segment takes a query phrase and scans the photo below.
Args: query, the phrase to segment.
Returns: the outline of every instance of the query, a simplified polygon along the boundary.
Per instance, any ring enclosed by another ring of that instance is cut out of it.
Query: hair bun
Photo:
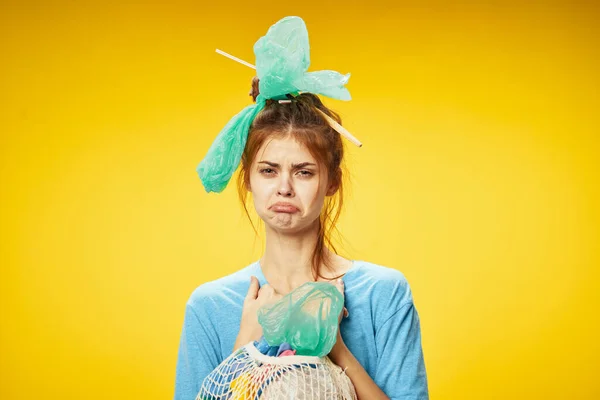
[[[252,85],[249,94],[253,98],[253,102],[256,102],[256,98],[259,94],[259,79],[256,75],[252,80]]]

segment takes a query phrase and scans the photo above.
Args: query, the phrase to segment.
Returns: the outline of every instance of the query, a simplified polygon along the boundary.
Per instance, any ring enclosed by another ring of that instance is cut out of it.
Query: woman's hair
[[[321,264],[332,270],[331,260],[327,260],[326,245],[338,254],[332,242],[332,233],[336,229],[336,223],[341,213],[343,202],[343,164],[344,148],[342,139],[339,133],[334,130],[316,109],[316,107],[341,124],[341,119],[338,114],[327,108],[320,100],[318,96],[310,93],[301,93],[289,103],[280,103],[274,100],[267,100],[265,107],[255,118],[250,128],[246,145],[241,160],[241,169],[237,179],[238,193],[245,211],[256,233],[258,234],[251,219],[246,206],[250,176],[250,169],[259,150],[267,140],[291,137],[300,144],[306,147],[321,167],[327,169],[328,183],[338,186],[335,195],[325,197],[325,203],[319,218],[319,228],[317,242],[312,257],[312,271],[315,278],[322,277],[320,269]]]

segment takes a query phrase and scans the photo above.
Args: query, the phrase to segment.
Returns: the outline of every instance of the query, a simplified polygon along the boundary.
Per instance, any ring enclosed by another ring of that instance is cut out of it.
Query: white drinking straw
[[[324,112],[320,109],[316,108],[328,122],[330,126],[336,130],[336,131],[344,136],[350,141],[359,147],[362,147],[362,143],[348,131],[336,121],[330,117]]]
[[[219,49],[216,49],[216,52],[229,58],[242,64],[254,69],[256,69],[257,68],[253,65],[236,57],[225,52]]]
[[[350,141],[359,147],[362,147],[362,143],[348,131],[338,123],[322,111],[317,108],[317,112],[318,110],[328,122],[331,127],[344,136]],[[251,68],[256,69],[255,66],[247,62],[225,52],[219,49],[216,49],[216,52],[233,60]]]

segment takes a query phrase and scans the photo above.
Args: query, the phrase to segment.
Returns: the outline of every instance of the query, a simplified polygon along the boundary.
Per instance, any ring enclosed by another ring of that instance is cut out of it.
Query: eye
[[[271,175],[275,173],[275,172],[276,171],[271,168],[264,168],[259,170],[260,173],[266,175]],[[308,177],[313,175],[315,174],[310,171],[306,170],[302,170],[297,172],[304,177]]]

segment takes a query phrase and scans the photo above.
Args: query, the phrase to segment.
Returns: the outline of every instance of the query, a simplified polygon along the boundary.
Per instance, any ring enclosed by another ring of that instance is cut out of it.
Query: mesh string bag
[[[264,338],[270,338],[269,345],[280,345],[284,340],[295,348],[303,349],[303,353],[316,355],[294,355],[274,357],[263,354],[256,346],[257,341],[249,343],[235,351],[213,370],[204,380],[196,400],[220,400],[224,399],[263,400],[297,399],[302,400],[357,400],[355,390],[349,378],[341,368],[333,363],[326,355],[330,352],[337,336],[338,318],[343,306],[343,296],[332,284],[321,282],[307,282],[284,297],[275,304],[264,306],[259,310],[259,321],[263,327]],[[281,323],[275,324],[277,318]]]
[[[255,347],[253,343],[249,343],[232,354],[219,365],[204,381],[196,400],[220,400],[224,399],[241,400],[282,400],[286,399],[309,400],[357,400],[355,390],[349,378],[341,368],[333,363],[328,357],[304,356],[295,356],[273,357],[264,355]]]

